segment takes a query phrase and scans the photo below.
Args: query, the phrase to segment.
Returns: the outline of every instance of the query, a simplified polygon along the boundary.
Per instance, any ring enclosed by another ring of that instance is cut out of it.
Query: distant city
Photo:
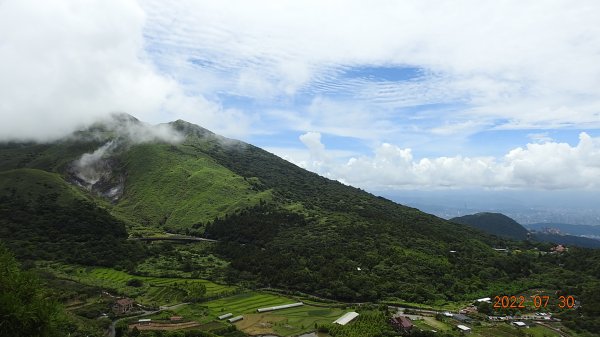
[[[505,214],[523,225],[538,223],[559,223],[596,226],[600,224],[600,210],[593,202],[600,199],[598,192],[580,193],[565,191],[472,191],[459,190],[457,191],[408,191],[375,193],[402,204],[417,208],[445,219],[481,212],[496,212]]]

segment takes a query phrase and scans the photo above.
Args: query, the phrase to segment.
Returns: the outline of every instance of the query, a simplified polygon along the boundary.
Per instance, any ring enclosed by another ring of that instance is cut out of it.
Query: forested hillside
[[[323,297],[349,301],[404,301],[433,304],[522,291],[532,287],[568,288],[580,294],[586,285],[598,279],[597,270],[580,267],[583,262],[595,262],[599,252],[574,249],[562,256],[538,255],[543,245],[489,236],[471,227],[447,221],[309,172],[252,145],[218,136],[205,129],[183,121],[170,123],[179,136],[176,141],[153,139],[139,140],[100,124],[66,139],[49,144],[9,143],[0,146],[0,178],[2,225],[0,236],[20,258],[67,261],[88,265],[113,265],[134,272],[140,262],[148,266],[148,248],[126,237],[171,232],[209,237],[220,241],[206,249],[220,259],[220,268],[229,282],[252,287],[273,287],[288,291],[301,291]],[[507,246],[527,252],[523,254],[509,254],[493,251],[494,247]],[[191,260],[173,257],[190,272]],[[516,226],[514,231],[501,230],[521,239],[524,233]],[[127,123],[138,126],[138,121],[126,117]]]
[[[58,260],[86,264],[112,266],[116,265],[129,266],[135,263],[144,253],[144,247],[133,242],[126,241],[127,233],[124,224],[112,216],[105,210],[86,197],[76,188],[67,184],[56,174],[33,169],[18,169],[0,172],[0,239],[19,257],[32,260]]]

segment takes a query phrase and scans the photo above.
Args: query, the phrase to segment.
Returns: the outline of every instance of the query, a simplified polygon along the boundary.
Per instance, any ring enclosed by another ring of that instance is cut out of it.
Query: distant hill
[[[475,214],[452,218],[450,221],[461,224],[467,225],[478,229],[484,232],[495,235],[519,240],[525,240],[528,236],[528,230],[511,218],[499,213],[494,213],[484,212]]]
[[[532,232],[532,239],[542,242],[550,242],[558,244],[568,245],[581,247],[588,248],[600,248],[600,240],[578,236],[570,235],[565,235],[548,233],[536,232]]]
[[[487,233],[503,237],[519,240],[524,240],[529,239],[541,242],[549,242],[557,244],[572,245],[587,248],[600,248],[600,240],[593,239],[579,236],[542,232],[530,232],[524,227],[511,218],[500,213],[491,213],[485,212],[450,219],[450,221],[470,226]]]
[[[546,229],[555,229],[559,230],[561,234],[567,234],[579,236],[595,236],[600,237],[600,226],[580,225],[560,223],[534,223],[532,224],[525,224],[524,226],[530,230],[540,231],[544,231]]]

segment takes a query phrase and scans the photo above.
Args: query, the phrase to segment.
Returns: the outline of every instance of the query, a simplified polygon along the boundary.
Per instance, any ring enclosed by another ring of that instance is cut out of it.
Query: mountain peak
[[[110,120],[117,122],[134,123],[142,123],[137,118],[127,113],[123,112],[114,112],[110,114]]]
[[[217,136],[216,134],[209,130],[200,126],[181,119],[176,120],[176,121],[168,123],[171,126],[176,130],[186,135],[193,135],[201,137],[212,136]]]

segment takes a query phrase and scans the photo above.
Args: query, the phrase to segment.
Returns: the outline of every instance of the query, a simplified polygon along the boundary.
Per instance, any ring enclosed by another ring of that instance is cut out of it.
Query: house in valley
[[[397,317],[392,317],[390,321],[393,326],[399,331],[400,331],[404,333],[408,333],[412,330],[413,326],[412,322],[409,318],[400,316],[395,316]]]
[[[117,299],[115,303],[112,307],[114,313],[118,315],[125,314],[129,312],[133,309],[134,301],[133,299],[127,298],[120,298],[122,299]]]

